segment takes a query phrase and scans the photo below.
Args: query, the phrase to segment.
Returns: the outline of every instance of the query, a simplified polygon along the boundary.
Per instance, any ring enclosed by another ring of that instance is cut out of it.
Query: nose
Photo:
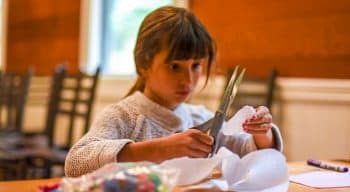
[[[187,70],[183,72],[183,76],[181,80],[182,84],[187,85],[192,85],[193,81],[193,72],[191,70]]]

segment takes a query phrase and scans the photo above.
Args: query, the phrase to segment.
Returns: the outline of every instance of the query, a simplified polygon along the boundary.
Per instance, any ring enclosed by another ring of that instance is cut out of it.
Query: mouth
[[[183,90],[181,91],[177,91],[176,94],[184,97],[189,95],[191,92],[190,90]]]

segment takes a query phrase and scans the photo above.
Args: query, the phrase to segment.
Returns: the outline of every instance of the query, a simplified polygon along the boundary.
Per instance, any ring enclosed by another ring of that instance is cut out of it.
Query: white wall
[[[350,159],[350,127],[350,80],[309,79],[289,78],[279,78],[277,81],[277,90],[276,94],[277,98],[273,108],[274,121],[280,128],[284,137],[285,151],[288,160],[304,160],[308,158],[325,159],[345,158]],[[116,102],[124,96],[126,92],[133,83],[133,79],[118,80],[111,78],[103,78],[100,82],[98,89],[97,98],[95,106],[94,115],[103,109],[102,108],[110,103]],[[44,126],[45,118],[45,109],[42,104],[36,104],[31,101],[34,94],[33,87],[38,87],[39,84],[45,84],[47,89],[48,81],[38,77],[34,78],[26,115],[25,123],[27,131],[38,130]],[[204,105],[213,111],[217,108],[221,94],[224,79],[219,77],[210,81],[206,88],[191,99],[191,102]]]
[[[279,86],[281,119],[280,126],[283,132],[286,148],[285,152],[288,158],[292,160],[300,160],[308,158],[327,159],[345,158],[350,160],[350,80],[336,80],[314,79],[279,79],[278,84]]]

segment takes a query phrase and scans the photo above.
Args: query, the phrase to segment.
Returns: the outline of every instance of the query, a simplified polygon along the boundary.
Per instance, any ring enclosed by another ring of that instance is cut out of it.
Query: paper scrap
[[[246,105],[247,106],[242,107],[233,117],[226,122],[224,122],[222,129],[222,133],[225,135],[230,135],[237,134],[243,131],[243,129],[242,125],[246,119],[248,119],[252,117],[256,112],[256,111],[254,108],[254,107]]]
[[[305,173],[292,175],[290,177],[290,181],[296,183],[316,188],[327,188],[346,187],[350,187],[350,173],[346,172],[346,173],[337,172],[333,171],[313,171]]]

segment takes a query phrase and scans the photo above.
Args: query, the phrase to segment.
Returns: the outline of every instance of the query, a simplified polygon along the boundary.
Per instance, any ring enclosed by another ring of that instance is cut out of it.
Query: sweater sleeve
[[[97,117],[88,133],[79,140],[70,150],[66,158],[65,165],[65,174],[68,176],[72,176],[74,177],[82,175],[95,170],[99,168],[108,163],[117,161],[116,157],[120,150],[128,143],[133,142],[132,140],[128,139],[121,139],[124,138],[129,138],[125,136],[128,130],[127,125],[124,120],[123,122],[123,117],[117,109],[113,105],[108,107]]]
[[[273,124],[272,129],[271,128],[274,139],[274,148],[280,151],[281,152],[283,152],[283,139],[279,129],[277,126],[278,125]]]
[[[257,150],[257,148],[255,144],[254,139],[252,135],[245,132],[237,133],[239,134],[229,135],[225,135],[221,132],[220,132],[217,139],[217,142],[219,142],[219,147],[223,146],[227,148],[233,152],[241,157],[250,152]]]

